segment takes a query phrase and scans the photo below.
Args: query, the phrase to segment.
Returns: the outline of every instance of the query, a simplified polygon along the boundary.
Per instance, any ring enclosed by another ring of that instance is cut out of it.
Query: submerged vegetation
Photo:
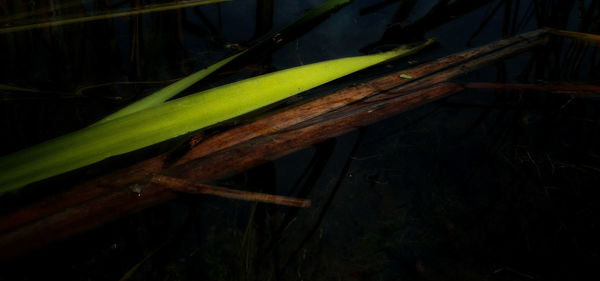
[[[110,128],[89,138],[103,145],[114,140],[134,150],[141,147],[138,139],[115,140],[113,122],[147,114],[139,123],[164,124],[169,117],[161,109],[197,99],[210,88],[225,89],[281,73],[272,71],[294,65],[305,65],[303,74],[290,82],[308,82],[308,76],[325,82],[340,76],[325,69],[314,70],[309,63],[358,55],[360,50],[377,54],[358,57],[378,59],[339,67],[344,74],[400,54],[380,52],[435,36],[440,46],[410,58],[411,65],[436,59],[454,52],[545,26],[587,34],[560,31],[542,48],[510,58],[453,80],[467,88],[464,92],[301,151],[218,182],[224,186],[311,199],[312,208],[303,209],[186,195],[2,264],[0,280],[27,280],[56,275],[66,280],[432,280],[566,280],[587,278],[600,263],[597,237],[600,231],[595,219],[600,213],[596,190],[600,177],[600,124],[598,107],[600,8],[600,1],[467,1],[382,0],[376,1],[232,1],[181,9],[68,24],[51,24],[20,31],[0,32],[1,67],[0,114],[5,137],[0,141],[0,154],[10,158],[11,153],[77,130],[84,132]],[[107,15],[128,10],[143,11],[145,6],[174,4],[170,1],[93,1],[30,1],[32,6],[0,2],[3,27],[12,28],[14,22],[56,22],[74,15]],[[0,179],[22,172],[22,178],[8,188],[0,187],[1,192],[63,172],[64,164],[47,163],[54,172],[47,175],[26,159],[17,167],[12,161],[0,160]],[[320,88],[336,88],[408,66],[399,59]],[[17,209],[12,204],[30,203],[32,190],[3,196],[0,209],[5,213]],[[238,102],[237,91],[210,97],[216,108]],[[183,134],[247,112],[243,111],[184,129]],[[322,17],[305,11],[322,3]],[[257,92],[286,85],[271,81]],[[142,136],[134,130],[119,126],[117,131]],[[76,147],[68,140],[57,151]],[[74,162],[70,158],[47,156],[58,161]],[[95,151],[83,157],[86,162],[98,155]],[[149,132],[142,140],[158,137],[155,131]],[[83,137],[80,149],[92,148]],[[53,188],[52,181],[34,186]],[[299,27],[287,24],[300,17]],[[111,114],[123,108],[123,117]],[[83,173],[98,174],[97,167]],[[117,150],[104,151],[103,158]],[[188,77],[171,84],[176,77]]]

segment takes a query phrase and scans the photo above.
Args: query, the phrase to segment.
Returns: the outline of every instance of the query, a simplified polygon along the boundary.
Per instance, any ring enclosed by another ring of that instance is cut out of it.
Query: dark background
[[[183,195],[169,203],[139,212],[0,265],[0,280],[36,280],[55,277],[64,280],[117,280],[133,269],[129,280],[575,280],[595,275],[600,263],[598,252],[599,221],[598,189],[600,181],[600,101],[597,96],[578,97],[534,91],[467,90],[458,94],[314,146],[222,181],[237,188],[309,198],[314,203],[310,209],[297,209],[202,196]],[[88,125],[175,79],[207,66],[264,35],[278,31],[323,1],[235,1],[192,8],[0,35],[0,84],[26,88],[33,91],[0,90],[0,156]],[[278,49],[224,70],[193,87],[192,92],[265,72],[335,58],[375,52],[432,37],[440,44],[408,59],[420,63],[544,26],[599,34],[600,1],[423,1],[374,1],[354,1],[317,26]],[[541,49],[517,55],[456,78],[455,82],[560,83],[599,84],[598,44],[569,39],[554,39]],[[361,72],[310,92],[316,94],[410,66],[402,59]],[[87,2],[63,12],[92,14],[111,9],[129,9],[131,1]],[[2,17],[32,9],[15,3],[0,2]],[[49,1],[31,1],[36,8],[47,6]]]

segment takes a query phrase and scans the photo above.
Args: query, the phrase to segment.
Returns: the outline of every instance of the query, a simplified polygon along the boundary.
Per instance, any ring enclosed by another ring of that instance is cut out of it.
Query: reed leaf
[[[282,100],[338,78],[390,59],[413,53],[434,42],[429,40],[423,44],[413,47],[404,47],[383,53],[332,60],[287,69],[221,86],[174,100],[112,120],[97,124],[14,153],[0,159],[0,194],[16,190],[28,184],[45,179],[95,163],[113,156],[121,155],[195,131],[244,114]]]
[[[202,79],[220,68],[244,53],[244,51],[220,61],[206,68],[196,72],[155,92],[152,94],[108,116],[94,124],[95,125],[121,117],[145,109],[158,105],[180,93]]]
[[[295,21],[278,32],[255,43],[246,50],[237,54],[233,55],[182,79],[120,110],[108,116],[96,123],[97,124],[130,114],[159,104],[175,96],[212,73],[231,62],[243,56],[261,49],[266,49],[269,43],[276,42],[281,39],[281,36],[292,37],[291,33],[300,29],[305,26],[318,23],[320,19],[324,17],[350,2],[350,0],[329,0],[313,9]]]

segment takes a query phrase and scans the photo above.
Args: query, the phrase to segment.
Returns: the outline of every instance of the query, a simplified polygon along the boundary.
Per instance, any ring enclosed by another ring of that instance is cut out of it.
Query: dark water
[[[68,280],[117,280],[140,263],[130,280],[577,280],[594,273],[600,264],[598,234],[600,166],[600,138],[599,99],[529,91],[468,90],[314,146],[223,181],[240,188],[312,199],[311,209],[296,209],[203,196],[184,196],[41,249],[0,266],[0,280],[35,280],[52,277]],[[185,23],[179,28],[175,11],[142,16],[136,28],[133,20],[117,19],[110,26],[100,21],[65,27],[48,37],[40,31],[2,35],[2,83],[54,92],[16,96],[8,91],[0,102],[3,133],[0,150],[4,154],[87,125],[152,90],[151,86],[111,85],[84,90],[83,95],[72,96],[80,87],[115,81],[156,81],[172,79],[201,68],[230,53],[234,43],[244,46],[258,36],[257,1],[237,1],[185,10]],[[437,1],[354,1],[302,36],[230,75],[217,74],[197,89],[276,69],[379,50],[424,38],[436,37],[440,45],[410,58],[420,63],[544,26],[599,34],[600,1],[452,1],[441,9]],[[596,85],[599,80],[597,48],[592,43],[578,52],[583,56],[578,67],[569,51],[575,40],[556,40],[543,49],[517,55],[454,79],[459,83],[480,82],[529,83],[567,81]],[[272,25],[267,33],[279,30],[322,1],[275,1]],[[402,61],[342,80],[341,84],[372,77],[379,73],[407,67]],[[377,9],[368,9],[377,3],[386,3]]]

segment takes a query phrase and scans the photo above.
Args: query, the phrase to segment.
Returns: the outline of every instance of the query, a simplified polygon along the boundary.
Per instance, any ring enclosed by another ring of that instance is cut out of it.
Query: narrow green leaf
[[[0,194],[16,190],[25,185],[92,164],[113,156],[119,155],[143,148],[190,132],[199,130],[260,108],[354,72],[395,57],[411,54],[434,42],[430,40],[414,48],[402,48],[378,54],[338,59],[316,63],[275,72],[229,84],[164,103],[160,105],[92,126],[80,130],[9,155],[0,159]]]
[[[180,93],[184,90],[220,68],[244,53],[244,51],[220,61],[206,68],[196,72],[146,97],[108,116],[94,124],[95,125],[127,115],[145,109],[158,105]]]
[[[328,1],[313,9],[292,23],[276,33],[256,42],[245,51],[222,60],[208,67],[178,81],[169,86],[162,89],[108,116],[96,123],[94,125],[133,113],[134,112],[157,105],[175,96],[205,77],[219,69],[228,63],[245,55],[265,48],[272,44],[277,44],[283,40],[282,35],[288,39],[293,38],[292,34],[311,24],[316,24],[323,18],[337,9],[349,3],[351,0],[328,0]]]

